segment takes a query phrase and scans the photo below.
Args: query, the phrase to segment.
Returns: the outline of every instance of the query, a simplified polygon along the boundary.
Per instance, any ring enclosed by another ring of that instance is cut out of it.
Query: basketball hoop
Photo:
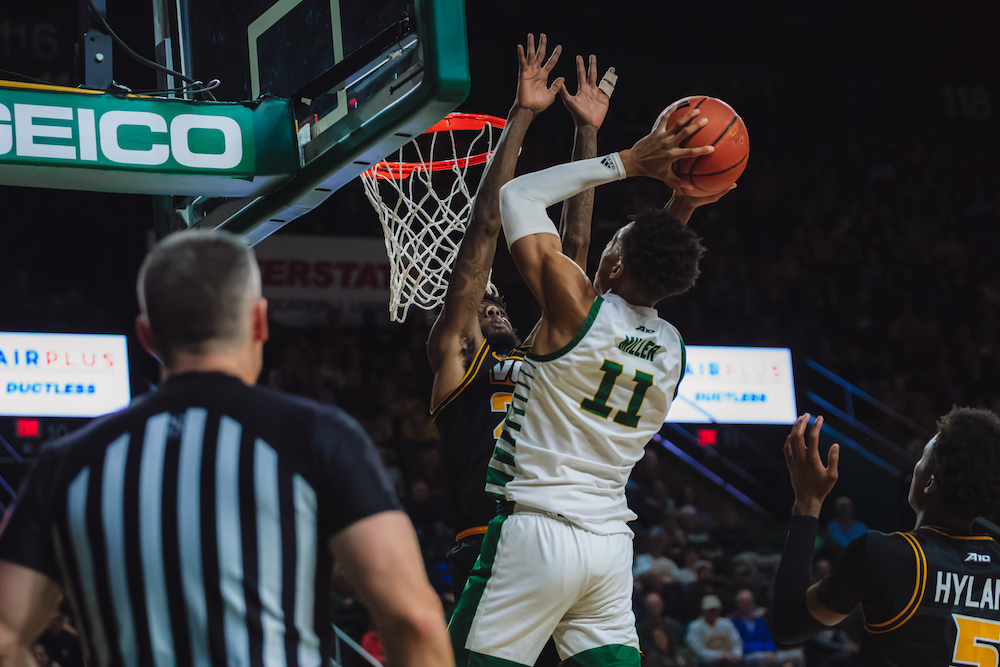
[[[424,151],[415,139],[397,152],[397,161],[381,161],[362,174],[366,195],[380,217],[390,264],[390,316],[393,321],[404,322],[410,305],[430,311],[442,302],[447,290],[451,268],[460,246],[473,205],[474,192],[470,192],[466,179],[469,167],[488,163],[505,123],[504,119],[482,114],[452,113],[427,130],[422,136],[429,136],[429,148]],[[434,174],[448,172],[455,179],[446,187],[434,187]],[[464,150],[458,148],[465,143],[456,141],[455,132],[476,132]],[[434,160],[436,148],[439,153],[446,151],[449,158]],[[404,161],[404,149],[417,157],[412,161]],[[440,136],[446,133],[448,140],[443,148],[438,146]],[[387,197],[383,198],[381,187],[385,187]]]

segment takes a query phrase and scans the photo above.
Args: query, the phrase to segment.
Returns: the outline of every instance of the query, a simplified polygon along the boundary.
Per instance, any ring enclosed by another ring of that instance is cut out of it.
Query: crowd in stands
[[[1000,408],[1000,205],[1000,182],[995,164],[973,161],[960,171],[946,145],[912,137],[894,144],[851,135],[819,149],[808,164],[791,164],[755,154],[738,191],[698,214],[694,223],[708,249],[696,289],[666,303],[662,312],[692,344],[787,345],[795,354],[811,357],[928,429],[953,404]],[[707,664],[836,667],[853,664],[858,634],[842,628],[830,629],[793,652],[777,650],[767,627],[770,586],[782,538],[780,526],[763,523],[691,478],[687,480],[650,445],[627,488],[630,505],[637,514],[634,610],[647,665],[682,667]],[[429,318],[415,311],[406,324],[353,330],[273,330],[261,383],[342,407],[362,422],[376,445],[417,530],[432,583],[449,605],[451,583],[443,560],[455,537],[447,526],[449,508],[439,436],[427,409],[431,378],[424,354]],[[102,300],[73,286],[48,291],[38,288],[27,270],[2,267],[0,301],[6,330],[131,332],[102,318]],[[628,181],[601,191],[595,208],[594,243],[599,249],[622,220],[622,213],[663,204],[664,190],[652,182]],[[379,650],[377,634],[345,578],[335,575],[333,603],[339,625],[374,654]],[[837,551],[863,531],[847,498],[836,501],[836,513],[816,557],[817,578],[826,574]],[[66,646],[66,621],[60,616],[39,643],[39,664],[72,667],[81,663]],[[527,331],[537,313],[520,279],[510,271],[494,277],[507,297],[514,322]],[[524,169],[546,166],[536,156],[546,152],[545,144],[525,148]],[[626,124],[607,145],[624,145],[637,134]]]

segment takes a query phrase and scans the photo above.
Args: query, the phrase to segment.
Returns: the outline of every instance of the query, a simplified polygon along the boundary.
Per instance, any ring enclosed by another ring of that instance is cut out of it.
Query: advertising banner
[[[365,313],[380,314],[378,319],[388,321],[389,281],[389,264],[383,239],[375,237],[333,237],[302,235],[274,235],[266,239],[254,248],[260,268],[264,296],[269,300],[269,312],[275,320],[287,326],[318,326],[337,325],[348,326],[360,323]]]
[[[0,416],[47,417],[95,417],[119,410],[129,405],[131,396],[130,389],[126,337],[122,335],[58,334],[38,333],[0,333]]]
[[[7,185],[156,194],[205,194],[215,196],[249,196],[288,180],[299,168],[290,109],[287,100],[259,100],[252,104],[233,104],[115,95],[8,82],[0,84],[0,184]]]
[[[797,416],[790,349],[784,348],[705,346],[687,345],[686,350],[686,372],[666,419],[667,422],[682,423],[758,424],[793,424]]]

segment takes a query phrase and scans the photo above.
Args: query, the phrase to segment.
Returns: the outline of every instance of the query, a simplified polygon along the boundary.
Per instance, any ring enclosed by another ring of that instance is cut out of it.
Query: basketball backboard
[[[469,83],[463,0],[244,0],[235,4],[197,0],[154,0],[158,57],[161,61],[200,81],[220,80],[212,92],[219,101],[243,101],[272,97],[289,98],[300,150],[301,170],[290,182],[264,196],[244,199],[203,198],[173,202],[189,226],[222,228],[246,235],[254,243],[315,206],[348,181],[453,110],[467,95]]]

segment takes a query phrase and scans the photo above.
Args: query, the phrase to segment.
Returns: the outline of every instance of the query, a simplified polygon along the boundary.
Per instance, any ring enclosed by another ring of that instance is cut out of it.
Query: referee
[[[373,614],[390,665],[453,665],[442,609],[426,577],[416,537],[370,442],[358,425],[340,410],[254,386],[262,367],[262,348],[268,336],[265,302],[253,253],[234,235],[192,231],[170,237],[150,253],[139,272],[137,333],[142,345],[162,363],[163,384],[127,409],[95,421],[42,451],[13,511],[0,528],[0,666],[32,664],[30,647],[67,595],[90,665],[193,665],[316,666],[329,664],[331,631],[327,600],[334,557]]]

